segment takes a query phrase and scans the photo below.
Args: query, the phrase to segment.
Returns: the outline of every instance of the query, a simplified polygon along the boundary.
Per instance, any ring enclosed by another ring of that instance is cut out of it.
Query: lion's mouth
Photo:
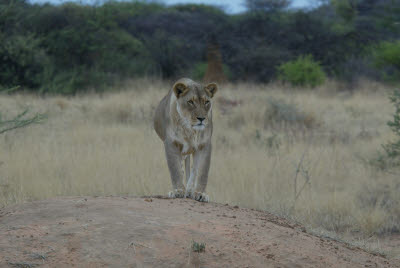
[[[203,130],[205,127],[206,126],[202,123],[200,123],[193,126],[193,128],[197,130]]]

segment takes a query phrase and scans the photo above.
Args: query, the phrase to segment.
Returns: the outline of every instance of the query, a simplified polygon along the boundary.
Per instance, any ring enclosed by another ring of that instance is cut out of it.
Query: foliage
[[[0,134],[19,128],[25,127],[31,124],[40,122],[45,118],[44,115],[38,114],[32,117],[28,118],[26,118],[28,111],[29,110],[25,110],[19,114],[15,117],[9,120],[3,120],[0,112]]]
[[[202,253],[200,252],[205,252],[205,250],[206,244],[204,243],[199,243],[193,240],[192,239],[192,243],[191,247],[193,252]]]
[[[246,0],[245,3],[246,8],[251,11],[275,11],[280,10],[286,8],[290,5],[291,0]]]
[[[391,65],[398,69],[400,69],[400,41],[395,41],[397,42],[382,42],[378,47],[376,52],[377,54],[376,60],[376,64],[380,67],[384,66],[385,65]]]
[[[357,4],[358,0],[332,0],[332,2],[335,8],[337,14],[341,17],[347,22],[351,21],[356,17],[357,13]]]
[[[327,1],[312,10],[291,10],[289,0],[246,0],[248,10],[240,14],[229,14],[218,8],[206,5],[186,4],[167,6],[158,3],[142,1],[122,2],[112,1],[97,5],[66,3],[60,5],[44,4],[33,4],[25,0],[0,0],[0,87],[5,88],[19,84],[23,89],[46,93],[56,93],[71,94],[88,89],[102,90],[123,80],[135,77],[156,76],[166,79],[173,79],[200,71],[201,67],[194,64],[205,62],[208,43],[212,40],[218,43],[224,64],[231,74],[231,80],[252,80],[256,82],[269,82],[277,77],[277,67],[302,55],[311,55],[323,68],[328,75],[355,81],[360,72],[347,71],[343,68],[354,63],[353,59],[361,59],[365,62],[371,62],[374,55],[387,55],[381,51],[394,50],[386,45],[377,47],[377,53],[366,53],[365,47],[370,47],[383,41],[394,40],[400,31],[400,3],[390,0],[339,0]],[[385,72],[389,73],[399,67],[385,63]],[[368,68],[360,67],[369,72]]]
[[[349,57],[346,62],[343,63],[340,67],[340,71],[338,73],[343,81],[347,83],[349,90],[353,90],[357,88],[357,84],[361,81],[366,78],[370,80],[375,80],[377,81],[382,80],[382,75],[381,71],[377,70],[372,63],[372,59],[361,56],[359,57]]]
[[[32,35],[15,35],[8,37],[0,33],[0,82],[3,87],[9,87],[19,85],[31,88],[40,86],[48,60],[49,60],[44,51],[40,47],[40,41]]]
[[[387,79],[394,80],[398,81],[400,79],[399,74],[400,76],[400,41],[391,42],[387,41],[384,41],[374,48],[374,62],[377,68],[380,68],[384,73]]]
[[[24,2],[20,1],[19,5],[12,2],[4,5],[10,10],[14,10],[10,15],[17,13],[31,13],[30,15],[12,23],[8,33],[0,35],[1,42],[0,47],[0,63],[1,68],[0,85],[5,86],[19,85],[29,89],[35,89],[41,92],[64,93],[73,93],[89,87],[95,87],[101,90],[107,85],[113,84],[121,78],[145,75],[152,63],[150,55],[142,42],[118,26],[115,18],[110,15],[104,7],[98,8],[69,3],[59,6],[34,6],[33,10],[29,12],[25,7]],[[8,20],[3,20],[4,26]]]
[[[325,74],[318,62],[314,61],[311,55],[307,55],[305,56],[299,56],[296,60],[287,62],[283,64],[278,67],[279,75],[279,79],[283,81],[288,82],[294,86],[310,87],[314,87],[323,84],[325,80]]]
[[[400,90],[398,89],[394,91],[394,92],[390,99],[392,103],[393,103],[395,108],[395,112],[393,116],[393,120],[387,123],[397,137],[397,141],[391,142],[385,145],[384,144],[384,148],[390,158],[400,158]]]
[[[192,70],[191,75],[191,76],[193,79],[201,81],[204,78],[208,65],[206,62],[202,62],[195,64]],[[231,72],[229,68],[226,64],[223,64],[223,71],[228,80],[232,78],[232,76]]]
[[[11,119],[8,119],[4,120],[0,111],[0,134],[19,128],[22,128],[35,123],[39,123],[43,121],[44,118],[45,120],[45,115],[41,114],[37,114],[32,117],[25,117],[28,113],[28,109],[25,109],[24,111],[20,113],[16,116]],[[16,89],[18,87],[5,90],[5,92],[10,92]]]

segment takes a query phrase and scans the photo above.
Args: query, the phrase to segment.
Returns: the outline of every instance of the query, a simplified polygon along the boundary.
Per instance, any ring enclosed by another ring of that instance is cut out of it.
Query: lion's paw
[[[171,198],[184,198],[185,196],[185,190],[183,189],[174,189],[174,190],[169,192],[168,195]]]
[[[194,192],[191,196],[191,198],[197,201],[202,202],[209,202],[209,196],[206,194],[202,192]]]
[[[188,198],[193,198],[193,192],[191,190],[187,190],[185,193],[185,197]]]

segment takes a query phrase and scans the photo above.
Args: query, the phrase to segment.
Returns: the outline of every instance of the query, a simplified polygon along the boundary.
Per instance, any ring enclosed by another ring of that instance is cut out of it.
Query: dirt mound
[[[357,248],[351,248],[341,243],[319,238],[305,232],[302,227],[267,213],[212,203],[200,203],[185,199],[103,197],[72,197],[54,199],[13,206],[0,211],[0,267],[7,267],[400,267],[395,261],[376,256]],[[205,252],[195,253],[192,248],[193,241],[206,244]]]

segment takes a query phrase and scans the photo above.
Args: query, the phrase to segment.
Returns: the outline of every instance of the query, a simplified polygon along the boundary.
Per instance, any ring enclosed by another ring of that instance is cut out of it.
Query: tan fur
[[[167,161],[172,181],[173,191],[168,194],[172,197],[189,197],[199,201],[208,201],[208,196],[204,193],[207,184],[211,155],[212,115],[212,98],[218,90],[216,83],[211,83],[205,86],[195,82],[187,78],[182,78],[176,82],[170,91],[161,101],[156,110],[154,121],[154,128],[160,138],[164,143]],[[184,175],[182,163],[185,159],[186,171],[186,186],[183,182]],[[193,155],[193,166],[190,171],[190,155]]]

